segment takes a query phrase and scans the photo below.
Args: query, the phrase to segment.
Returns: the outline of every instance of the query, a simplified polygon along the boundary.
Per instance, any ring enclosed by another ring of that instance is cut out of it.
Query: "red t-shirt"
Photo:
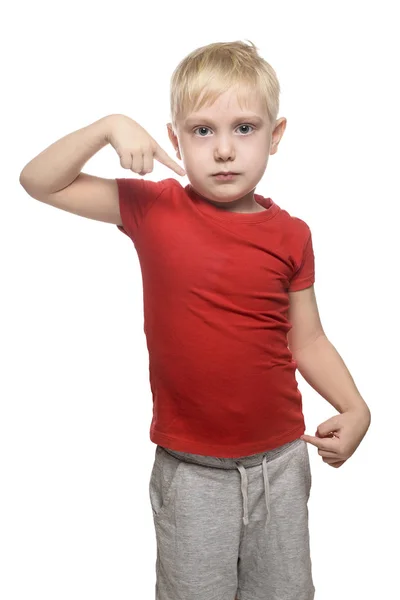
[[[310,228],[304,221],[291,215],[269,199],[255,193],[255,200],[268,210],[256,213],[234,213],[215,206],[197,194],[189,183],[185,188],[173,177],[156,182],[135,178],[117,178],[122,226],[116,226],[132,239],[138,255],[143,280],[144,326],[149,354],[150,385],[153,397],[153,415],[149,438],[156,444],[178,451],[220,457],[239,457],[263,452],[297,439],[305,432],[301,395],[295,376],[297,366],[288,347],[287,334],[291,327],[288,318],[288,292],[309,287],[314,283],[314,258]]]

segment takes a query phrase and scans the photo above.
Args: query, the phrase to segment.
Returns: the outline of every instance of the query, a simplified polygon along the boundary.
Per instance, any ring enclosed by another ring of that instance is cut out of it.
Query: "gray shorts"
[[[315,591],[312,578],[309,537],[307,504],[311,488],[311,474],[307,443],[299,438],[292,442],[266,452],[241,458],[221,458],[177,452],[157,445],[149,487],[149,491],[154,520],[157,544],[156,577],[155,600],[273,600],[313,600]]]

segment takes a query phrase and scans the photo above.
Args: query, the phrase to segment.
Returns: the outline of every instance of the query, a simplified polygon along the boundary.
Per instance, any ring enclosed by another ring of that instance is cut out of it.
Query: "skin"
[[[241,107],[234,89],[222,93],[213,104],[191,113],[177,120],[175,133],[171,122],[167,124],[168,134],[179,160],[182,160],[190,183],[196,192],[206,200],[223,209],[234,212],[249,213],[265,210],[254,200],[254,192],[267,167],[269,156],[275,154],[286,127],[287,120],[283,117],[275,121],[274,127],[270,122],[265,108],[260,98],[256,94],[247,100],[246,106]],[[224,170],[240,173],[237,177],[230,181],[216,180],[213,174]]]

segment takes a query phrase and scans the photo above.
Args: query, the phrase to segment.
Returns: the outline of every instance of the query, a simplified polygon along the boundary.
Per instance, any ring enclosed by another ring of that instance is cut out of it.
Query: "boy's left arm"
[[[289,293],[289,318],[292,328],[288,334],[288,344],[299,371],[306,381],[340,413],[318,426],[315,436],[303,435],[302,439],[318,448],[318,453],[324,461],[334,467],[339,467],[354,453],[368,430],[371,420],[370,410],[358,390],[350,373],[338,352],[326,336],[321,324],[313,285],[306,289]]]

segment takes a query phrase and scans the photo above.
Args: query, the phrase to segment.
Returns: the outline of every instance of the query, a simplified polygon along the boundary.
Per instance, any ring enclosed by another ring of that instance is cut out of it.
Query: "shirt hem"
[[[298,291],[302,291],[300,290],[305,289],[312,286],[315,282],[315,278],[316,277],[312,276],[310,277],[298,280],[291,285],[288,289],[289,292]]]
[[[216,444],[200,443],[195,441],[185,440],[167,435],[153,430],[150,433],[150,438],[153,443],[176,451],[207,456],[212,456],[222,458],[235,458],[242,457],[269,451],[297,439],[305,433],[305,423],[282,435],[274,437],[262,442],[242,444],[236,444],[233,446],[220,445]]]

